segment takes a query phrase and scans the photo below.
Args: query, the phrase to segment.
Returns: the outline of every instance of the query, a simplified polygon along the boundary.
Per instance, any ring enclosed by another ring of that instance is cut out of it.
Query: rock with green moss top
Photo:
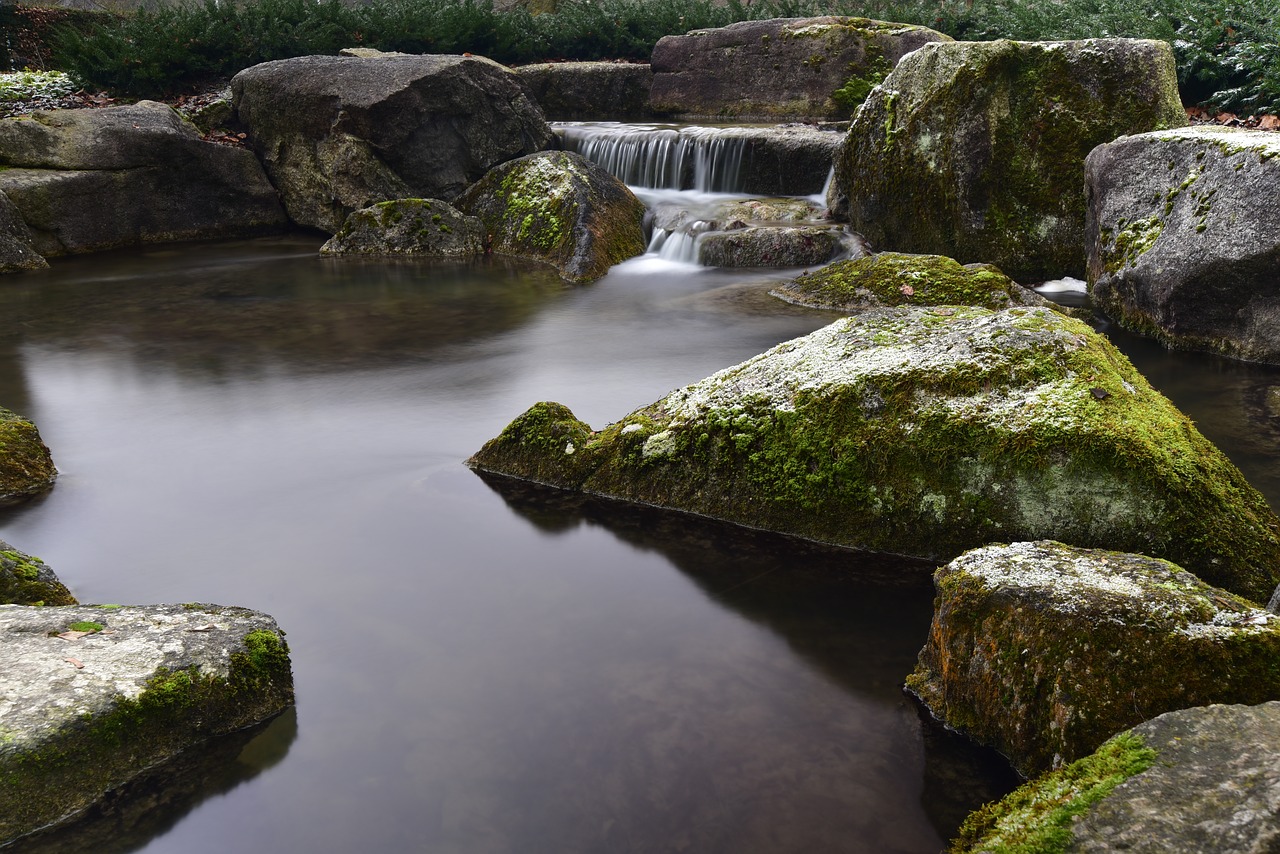
[[[1280,209],[1272,202],[1280,173],[1280,142],[1275,133],[1216,127],[1195,127],[1126,137],[1093,150],[1086,162],[1089,214],[1087,232],[1088,276],[1095,305],[1125,326],[1158,338],[1169,346],[1210,351],[1245,360],[1280,364]]]
[[[1102,336],[1078,321],[1046,308],[901,308],[878,309],[837,322],[709,377],[595,431],[558,404],[537,404],[481,449],[469,462],[476,468],[575,490],[690,512],[841,545],[947,560],[989,542],[1050,538],[1078,544],[1154,554],[1180,563],[1218,585],[1266,602],[1280,573],[1280,521],[1240,472]]]
[[[848,118],[859,103],[903,55],[929,42],[950,41],[949,37],[924,27],[852,17],[829,16],[812,18],[786,18],[744,22],[660,39],[650,57],[654,75],[649,104],[657,112],[701,117],[746,118]]]
[[[823,265],[843,252],[856,251],[854,238],[839,228],[828,225],[792,225],[788,226],[753,226],[705,234],[698,241],[699,263],[712,267],[760,267],[781,268]]]
[[[1150,854],[1249,854],[1273,850],[1280,832],[1274,810],[1280,791],[1280,703],[1270,702],[1257,705],[1216,705],[1169,712],[1115,736],[1094,754],[1025,784],[1005,798],[978,811],[966,821],[951,851],[1035,852],[1039,854],[1121,850]]]
[[[1034,43],[1006,41],[929,44],[904,58],[858,111],[836,161],[836,172],[829,200],[837,215],[846,219],[878,249],[947,255],[961,262],[991,262],[1022,283],[1084,274],[1084,160],[1090,150],[1119,136],[1186,124],[1178,93],[1173,52],[1165,42],[1118,39],[1097,40]]]
[[[1206,583],[1178,565],[1144,555],[1074,548],[1050,540],[989,546],[968,552],[937,571],[935,612],[928,639],[907,684],[940,720],[1007,755],[1018,770],[1029,776],[1089,755],[1114,733],[1167,711],[1212,703],[1257,703],[1280,698],[1280,618],[1240,597]]]
[[[915,305],[920,306],[962,305],[983,307],[994,310],[1018,306],[1057,307],[1033,291],[1019,285],[991,264],[962,265],[948,257],[884,252],[831,264],[813,273],[808,273],[775,289],[772,294],[788,302],[815,308],[859,312],[885,306]]]
[[[0,406],[0,504],[27,498],[47,490],[53,483],[57,474],[49,449],[43,442],[34,423]]]
[[[320,252],[326,255],[416,255],[446,257],[468,257],[484,253],[485,228],[478,218],[465,215],[449,204],[436,199],[399,199],[380,203],[351,213],[335,235],[321,247]]]
[[[5,706],[0,722],[0,844],[74,817],[143,771],[211,738],[266,720],[292,705],[294,697],[288,648],[273,618],[248,609],[216,606],[33,607],[0,605],[0,668],[5,674]],[[102,630],[59,637],[75,623],[99,624]]]
[[[77,604],[76,600],[48,566],[40,559],[19,551],[3,541],[0,541],[0,604],[56,606]]]
[[[456,201],[459,209],[480,219],[485,226],[492,251],[543,261],[554,265],[564,279],[576,283],[590,282],[603,276],[611,266],[645,251],[643,227],[644,206],[620,180],[578,154],[563,152],[540,152],[505,163],[489,172]]]
[[[4,193],[0,191],[0,274],[48,268],[48,263],[33,247],[31,234],[17,209]]]

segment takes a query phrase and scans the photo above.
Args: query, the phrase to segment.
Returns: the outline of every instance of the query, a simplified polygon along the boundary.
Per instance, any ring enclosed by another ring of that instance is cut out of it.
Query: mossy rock
[[[992,264],[961,265],[953,259],[942,256],[884,252],[864,257],[836,262],[812,273],[806,273],[770,293],[790,303],[816,308],[859,312],[879,307],[908,305],[923,306],[961,305],[982,307],[994,310],[1018,306],[1054,307],[1052,303],[1006,276]]]
[[[620,180],[576,153],[557,151],[533,153],[496,167],[468,189],[456,202],[458,209],[483,221],[493,251],[552,263],[568,282],[583,283],[600,278],[615,264],[644,252],[646,246],[643,230],[644,206]]]
[[[320,248],[322,255],[370,255],[452,257],[469,257],[482,254],[484,250],[485,227],[477,217],[466,216],[444,201],[432,199],[399,199],[379,203],[351,213],[336,234]]]
[[[48,566],[40,559],[16,550],[4,541],[0,541],[0,604],[59,606],[77,604],[76,600]]]
[[[47,490],[53,483],[57,474],[49,449],[42,441],[34,423],[0,406],[0,504],[24,499]]]
[[[1018,770],[1029,776],[1089,755],[1114,733],[1171,710],[1213,703],[1257,703],[1280,698],[1280,618],[1225,590],[1208,585],[1178,565],[1143,555],[1075,548],[1049,541],[988,546],[968,552],[937,571],[935,613],[928,640],[907,685],[941,720],[1007,755]]]
[[[752,267],[791,268],[826,264],[846,248],[846,243],[853,244],[853,238],[840,229],[822,225],[786,225],[782,226],[753,226],[704,234],[698,242],[698,261],[705,266],[728,268]]]
[[[595,432],[560,404],[538,403],[472,456],[472,467],[588,493],[661,506],[830,543],[944,560],[989,542],[1045,539],[1159,555],[1239,594],[1265,602],[1280,579],[1280,521],[1240,472],[1104,338],[1084,324],[1047,308],[901,308],[877,309],[833,324],[682,389]]]

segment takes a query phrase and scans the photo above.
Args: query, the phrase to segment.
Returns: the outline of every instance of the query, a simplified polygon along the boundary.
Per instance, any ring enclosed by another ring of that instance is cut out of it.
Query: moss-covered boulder
[[[903,308],[878,309],[843,320],[681,389],[595,432],[560,404],[538,403],[471,457],[473,467],[565,488],[691,512],[831,543],[946,560],[987,542],[1046,539],[1162,555],[1239,594],[1266,602],[1280,574],[1279,520],[1239,471],[1104,338],[1084,324],[1047,308]]]
[[[129,780],[207,739],[264,721],[293,704],[293,684],[287,644],[273,618],[242,608],[194,605],[30,607],[4,604],[0,609],[0,668],[5,674],[4,716],[0,721],[0,845],[77,815]]]
[[[437,199],[400,199],[383,202],[351,213],[336,234],[321,247],[320,252],[326,255],[413,255],[443,257],[467,257],[484,253],[485,236],[484,225],[475,217],[464,215],[451,205]]]
[[[3,541],[0,541],[0,604],[57,606],[77,604],[76,600],[48,566],[40,559],[19,551]]]
[[[469,188],[457,201],[458,209],[483,221],[492,251],[544,261],[555,266],[563,278],[574,283],[590,282],[603,276],[612,265],[644,252],[646,246],[643,229],[644,206],[624,184],[599,166],[577,154],[561,151],[534,153],[498,166]]]
[[[1030,776],[1090,754],[1114,733],[1167,711],[1212,703],[1256,703],[1280,698],[1280,618],[1242,598],[1204,582],[1176,564],[1142,555],[1074,548],[1050,540],[989,546],[968,552],[937,571],[935,611],[929,637],[907,686],[943,721],[1007,755],[1020,772]]]
[[[930,44],[905,57],[857,113],[838,157],[830,201],[837,215],[845,218],[878,249],[946,255],[961,262],[992,262],[1020,283],[1084,274],[1084,159],[1092,148],[1122,135],[1184,125],[1187,121],[1179,99],[1172,49],[1164,42],[1116,39],[1035,43],[1006,41]]]
[[[1211,351],[1246,360],[1280,364],[1280,208],[1272,202],[1280,175],[1280,140],[1275,133],[1216,127],[1195,127],[1129,136],[1093,150],[1086,162],[1089,214],[1087,231],[1088,275],[1094,305],[1125,326],[1153,336],[1170,346]]]
[[[961,265],[953,259],[942,256],[884,252],[837,262],[811,273],[806,273],[772,291],[773,295],[791,303],[816,308],[855,312],[886,306],[914,305],[919,306],[966,305],[996,310],[1017,306],[1038,306],[1054,308],[1052,303],[1034,292],[1019,285],[991,264]]]
[[[26,498],[44,491],[52,485],[57,474],[49,449],[43,442],[34,423],[0,406],[0,504]]]

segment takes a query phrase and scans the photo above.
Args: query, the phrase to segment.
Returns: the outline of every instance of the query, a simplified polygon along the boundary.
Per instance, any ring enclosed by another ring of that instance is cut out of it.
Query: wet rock
[[[0,191],[0,273],[7,273],[48,268],[48,263],[32,246],[32,237],[30,232],[17,209],[5,194]]]
[[[294,702],[288,649],[275,622],[265,614],[240,608],[198,605],[33,607],[0,605],[0,667],[5,674],[3,736],[0,742],[0,771],[7,783],[0,790],[0,844],[53,824],[67,821],[146,769],[212,737],[246,727],[276,715]]]
[[[654,75],[649,104],[655,111],[685,116],[745,119],[790,118],[848,118],[857,106],[903,55],[929,42],[950,41],[949,37],[927,28],[852,17],[827,16],[812,18],[785,18],[737,23],[721,28],[694,31],[682,36],[667,36],[658,41],[650,58]]]
[[[706,266],[717,267],[767,267],[780,268],[823,265],[845,249],[845,235],[841,230],[827,226],[805,226],[755,226],[704,234],[699,243],[699,262]]]
[[[911,305],[922,306],[960,305],[977,306],[994,310],[1018,306],[1038,306],[1057,309],[1050,301],[1011,280],[996,267],[988,264],[962,265],[947,257],[884,252],[854,259],[839,261],[780,286],[770,293],[788,302],[815,308],[857,312],[885,306]]]
[[[469,460],[474,468],[584,492],[675,509],[841,545],[947,560],[971,548],[995,541],[1045,539],[1152,554],[1175,561],[1218,585],[1264,602],[1276,585],[1280,556],[1276,516],[1238,470],[1104,338],[1080,322],[1046,308],[941,308],[882,308],[834,323],[680,390],[595,432],[559,403],[537,403]]]
[[[53,484],[57,474],[49,449],[43,442],[34,423],[0,406],[0,504],[27,498],[45,491]]]
[[[720,222],[742,221],[758,224],[809,222],[822,220],[825,212],[825,206],[818,205],[808,199],[796,198],[767,198],[727,202],[718,209],[716,215]]]
[[[1271,190],[1280,178],[1280,142],[1273,133],[1225,128],[1195,127],[1126,137],[1096,149],[1085,162],[1089,202],[1087,238],[1089,280],[1095,305],[1125,326],[1155,337],[1170,346],[1211,351],[1250,361],[1280,364],[1280,211],[1269,202]]]
[[[969,42],[927,45],[903,59],[858,112],[836,160],[836,174],[829,200],[835,213],[845,219],[877,249],[946,255],[962,262],[993,262],[1018,282],[1084,275],[1084,160],[1090,150],[1121,135],[1184,125],[1187,121],[1179,99],[1172,49],[1164,42],[1117,39],[1066,42]]]
[[[934,574],[937,594],[933,624],[908,687],[943,721],[1007,755],[1020,772],[1030,776],[1090,754],[1114,733],[1167,711],[1216,702],[1254,703],[1280,698],[1280,685],[1269,675],[1280,669],[1280,619],[1246,600],[1207,584],[1175,564],[1142,555],[1072,548],[1053,541],[987,546],[962,555]]]
[[[0,604],[56,606],[77,604],[76,600],[48,566],[38,558],[23,553],[0,540]]]
[[[1001,846],[1021,844],[1024,850],[1045,850],[1052,839],[1057,851],[1080,852],[1125,850],[1145,854],[1199,854],[1207,851],[1244,854],[1274,850],[1280,827],[1274,808],[1280,793],[1280,704],[1269,702],[1257,705],[1214,705],[1168,712],[1116,736],[1093,755],[1033,781],[970,817],[959,851],[1006,850]]]
[[[611,266],[645,251],[643,228],[644,206],[623,183],[592,162],[570,152],[542,152],[511,161],[490,171],[456,202],[460,210],[483,221],[492,251],[550,262],[566,280],[577,283],[593,281],[604,275]]]
[[[320,248],[320,253],[328,255],[418,255],[448,257],[465,257],[483,254],[485,234],[483,223],[475,217],[465,215],[445,202],[433,199],[402,199],[383,202],[350,214],[336,234]]]
[[[649,98],[653,75],[649,64],[606,62],[563,62],[559,63],[540,63],[513,68],[550,121],[612,120],[621,121],[650,118]]]
[[[282,230],[287,223],[275,192],[251,151],[203,141],[196,129],[167,105],[145,101],[129,106],[35,112],[26,117],[0,120],[0,168],[0,191],[8,196],[31,231],[34,250],[49,257],[167,241],[263,234]]]
[[[450,202],[494,165],[553,145],[554,138],[542,114],[512,71],[483,57],[382,55],[375,57],[310,56],[264,63],[239,72],[232,80],[235,107],[290,216],[296,223],[334,233],[352,211],[386,200],[404,198],[439,198]]]

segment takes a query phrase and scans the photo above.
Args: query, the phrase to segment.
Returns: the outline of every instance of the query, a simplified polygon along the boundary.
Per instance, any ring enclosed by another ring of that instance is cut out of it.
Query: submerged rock
[[[1236,468],[1104,338],[1085,325],[1048,308],[987,309],[943,307],[879,309],[843,320],[688,386],[595,432],[559,403],[537,403],[470,459],[472,467],[566,488],[685,511],[842,545],[945,560],[992,541],[1047,539],[1154,554],[1178,562],[1216,584],[1265,602],[1280,573],[1279,520]]]
[[[201,605],[32,607],[0,605],[0,668],[5,674],[5,710],[0,755],[0,844],[70,819],[146,769],[216,735],[246,727],[276,715],[294,702],[288,649],[275,622],[265,614],[240,608]]]
[[[1168,712],[1114,737],[1094,754],[1025,784],[1002,800],[971,815],[953,849],[958,852],[1006,850],[1087,852],[1123,850],[1146,854],[1253,854],[1274,849],[1280,830],[1275,808],[1280,792],[1280,703],[1269,702],[1254,706],[1218,705]]]
[[[492,251],[544,261],[553,264],[567,281],[578,283],[593,281],[604,275],[612,265],[645,252],[643,226],[644,206],[622,182],[591,161],[571,152],[540,152],[500,165],[467,190],[456,203],[462,211],[483,221]]]
[[[77,604],[76,600],[48,566],[40,559],[16,550],[4,541],[0,541],[0,604],[57,606]]]
[[[1153,336],[1171,346],[1212,351],[1250,361],[1280,363],[1280,210],[1273,202],[1274,188],[1280,180],[1280,141],[1274,133],[1213,127],[1197,127],[1128,136],[1094,150],[1085,161],[1089,211],[1087,238],[1089,280],[1095,306],[1125,326]]]
[[[43,442],[34,423],[0,406],[0,504],[19,499],[23,499],[47,490],[53,484],[57,474],[49,449]]]
[[[380,203],[351,213],[336,234],[320,248],[320,253],[328,255],[417,255],[451,257],[462,257],[478,255],[484,252],[485,227],[477,217],[467,216],[443,201],[432,199],[399,199]]]
[[[838,157],[830,200],[834,211],[880,250],[941,254],[965,262],[993,262],[1017,281],[1030,282],[1084,274],[1084,160],[1090,150],[1121,135],[1184,125],[1187,121],[1179,99],[1172,48],[1165,42],[1115,39],[1066,42],[963,42],[926,45],[903,59],[858,111]]]
[[[1142,555],[1072,548],[1053,541],[987,546],[964,554],[937,571],[935,613],[928,640],[906,685],[945,723],[1004,753],[1019,771],[1030,776],[1090,754],[1114,733],[1167,711],[1216,702],[1255,703],[1280,698],[1280,618],[1227,591],[1211,586],[1175,564]]]

